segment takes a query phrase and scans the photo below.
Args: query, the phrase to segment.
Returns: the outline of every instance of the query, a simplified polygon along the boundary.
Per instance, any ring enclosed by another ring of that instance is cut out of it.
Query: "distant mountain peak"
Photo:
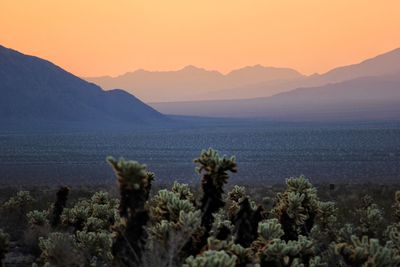
[[[267,67],[260,64],[255,64],[257,65],[246,66],[235,70],[237,70],[249,69],[265,69],[270,68],[272,67]],[[234,70],[232,70],[232,71],[236,71]]]
[[[260,64],[255,64],[257,65],[247,66],[237,69],[233,70],[226,75],[232,75],[237,73],[250,72],[263,72],[268,75],[270,73],[276,73],[280,72],[282,73],[284,72],[294,74],[301,76],[302,74],[295,70],[290,68],[280,67],[265,66]]]
[[[201,70],[205,70],[205,69],[197,67],[193,65],[186,65],[186,66],[181,69],[181,70],[186,71]]]
[[[198,67],[194,65],[188,65],[177,71],[175,72],[192,73],[200,73],[198,74],[204,73],[208,73],[222,75],[219,71],[213,70],[209,70],[204,68]]]

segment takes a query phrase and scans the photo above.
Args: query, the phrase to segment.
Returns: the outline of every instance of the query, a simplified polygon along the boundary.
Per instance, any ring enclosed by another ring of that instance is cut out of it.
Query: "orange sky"
[[[0,44],[30,54],[45,58],[78,75],[84,76],[115,75],[141,68],[152,70],[169,70],[178,69],[189,64],[225,72],[241,66],[259,64],[270,66],[283,66],[292,67],[304,73],[323,72],[333,67],[353,63],[400,46],[400,0],[394,0],[198,0],[15,0],[0,0]]]

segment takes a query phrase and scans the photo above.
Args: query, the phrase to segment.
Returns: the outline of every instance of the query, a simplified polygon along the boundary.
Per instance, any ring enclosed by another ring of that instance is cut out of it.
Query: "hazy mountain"
[[[362,63],[347,66],[336,68],[324,74],[319,77],[318,76],[312,77],[317,80],[321,80],[324,82],[339,82],[356,78],[360,77],[373,76],[380,76],[390,74],[400,73],[400,48],[398,48],[370,59],[360,62]]]
[[[87,82],[67,72],[48,61],[35,57],[25,55],[13,50],[0,46],[0,126],[2,130],[13,129],[55,129],[59,128],[88,129],[94,128],[103,129],[117,127],[133,127],[145,124],[165,121],[165,117],[133,96],[121,90],[104,91],[96,85]]]
[[[266,67],[259,65],[238,69],[224,75],[216,71],[210,71],[192,66],[188,66],[178,71],[155,72],[139,70],[116,77],[104,77],[84,78],[95,83],[106,89],[115,88],[122,88],[136,95],[147,102],[165,102],[211,100],[240,99],[263,97],[268,97],[278,93],[285,92],[301,87],[313,87],[368,76],[377,76],[400,72],[400,48],[361,62],[357,64],[336,68],[326,73],[307,76],[302,75],[294,69]]]
[[[282,68],[266,67],[259,65],[252,66],[246,67],[229,72],[226,76],[226,78],[229,82],[229,86],[242,86],[245,84],[256,84],[262,82],[274,81],[279,80],[289,80],[299,78],[303,76],[300,73],[292,69],[286,68]]]
[[[105,89],[116,88],[122,88],[136,95],[145,101],[150,102],[161,102],[191,100],[197,100],[216,99],[213,93],[239,87],[251,86],[263,82],[278,82],[296,80],[304,77],[299,73],[293,69],[283,68],[265,67],[258,65],[232,71],[228,74],[224,75],[219,72],[206,70],[192,66],[188,66],[180,70],[174,71],[155,72],[139,70],[116,77],[106,77],[85,78],[86,80],[96,83]],[[234,96],[226,95],[221,98],[235,98]],[[277,91],[273,91],[270,95]]]
[[[198,99],[207,100],[222,100],[245,99],[261,97],[267,97],[272,96],[279,93],[288,91],[292,90],[297,87],[306,86],[309,84],[309,80],[307,76],[301,76],[301,77],[290,79],[281,79],[249,84],[244,85],[227,89],[220,90],[212,92],[208,92],[201,95],[199,95]]]
[[[168,114],[225,117],[260,117],[274,120],[303,121],[324,121],[329,120],[333,121],[358,120],[400,120],[400,72],[396,74],[377,77],[364,77],[338,83],[329,84],[318,87],[300,88],[289,92],[281,93],[271,97],[240,100],[218,101],[163,103],[153,104],[154,107],[161,112]]]
[[[275,94],[292,90],[301,87],[308,87],[321,86],[330,83],[335,83],[362,77],[388,75],[395,73],[400,73],[400,48],[399,48],[356,64],[336,68],[323,74],[316,74],[309,76],[297,77],[299,78],[289,80],[285,79],[269,81],[265,81],[243,86],[213,92],[212,98],[206,98],[210,95],[202,95],[200,99],[240,99],[262,97],[270,96]]]

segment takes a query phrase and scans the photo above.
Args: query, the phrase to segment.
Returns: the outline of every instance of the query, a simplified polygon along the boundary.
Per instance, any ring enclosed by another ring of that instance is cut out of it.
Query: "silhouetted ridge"
[[[50,62],[33,56],[28,56],[13,50],[0,46],[0,91],[1,95],[0,102],[0,119],[5,126],[12,125],[20,127],[28,126],[36,129],[59,128],[69,128],[72,124],[74,128],[89,128],[103,129],[115,127],[131,128],[140,125],[165,121],[164,116],[145,104],[135,97],[121,90],[104,91],[96,85],[85,81],[64,70]]]

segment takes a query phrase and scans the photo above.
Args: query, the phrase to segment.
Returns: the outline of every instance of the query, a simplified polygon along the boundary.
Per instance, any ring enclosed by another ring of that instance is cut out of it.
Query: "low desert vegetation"
[[[314,186],[305,176],[287,178],[285,185],[248,187],[228,184],[229,174],[238,171],[235,157],[220,156],[217,151],[210,149],[202,152],[195,160],[196,170],[201,177],[200,188],[194,188],[190,185],[175,182],[169,189],[161,188],[157,190],[152,189],[155,176],[146,166],[131,160],[108,158],[108,162],[115,172],[118,185],[118,193],[99,191],[95,192],[74,190],[66,187],[61,187],[56,191],[20,191],[2,202],[0,213],[0,260],[8,266],[119,266],[201,267],[288,266],[292,267],[353,266],[366,267],[379,266],[383,267],[400,266],[400,191],[391,186],[329,185]]]

